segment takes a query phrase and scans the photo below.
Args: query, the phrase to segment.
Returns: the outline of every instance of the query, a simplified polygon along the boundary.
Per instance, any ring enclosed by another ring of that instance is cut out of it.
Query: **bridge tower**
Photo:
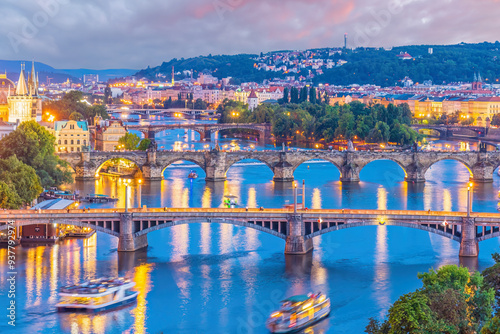
[[[120,232],[118,246],[118,252],[133,252],[140,249],[148,247],[147,233],[137,237],[134,234],[134,230],[133,213],[120,213]]]
[[[476,236],[476,230],[475,219],[471,217],[463,217],[462,220],[461,236],[459,256],[462,257],[477,257],[479,252],[479,248],[478,243]]]

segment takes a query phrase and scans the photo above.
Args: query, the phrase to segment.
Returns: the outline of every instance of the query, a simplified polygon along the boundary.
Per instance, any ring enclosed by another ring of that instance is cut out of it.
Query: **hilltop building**
[[[35,120],[39,123],[42,119],[42,100],[38,93],[38,76],[35,71],[34,61],[32,65],[32,70],[27,81],[23,64],[21,67],[21,71],[17,85],[14,92],[10,92],[7,98],[8,104],[8,114],[7,121],[13,123],[19,122],[21,123],[26,121]]]
[[[15,85],[12,81],[8,79],[6,74],[0,74],[0,121],[4,121],[4,122],[8,121],[9,114],[8,97],[15,92]]]

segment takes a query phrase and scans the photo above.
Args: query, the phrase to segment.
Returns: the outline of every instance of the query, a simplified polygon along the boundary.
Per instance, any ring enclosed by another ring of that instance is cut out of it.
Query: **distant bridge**
[[[309,252],[313,248],[312,239],[323,234],[348,228],[377,225],[399,226],[423,230],[460,242],[460,256],[476,257],[479,251],[478,242],[500,236],[500,214],[490,213],[474,213],[468,218],[465,213],[449,212],[390,210],[301,210],[295,211],[283,209],[218,209],[203,208],[181,209],[152,208],[148,209],[133,209],[126,212],[122,209],[58,210],[18,210],[0,211],[0,231],[8,228],[7,222],[12,221],[15,227],[38,224],[57,224],[87,227],[119,238],[118,251],[134,251],[148,246],[147,235],[157,230],[183,224],[202,223],[223,223],[252,228],[286,240],[285,254],[301,254]]]
[[[125,126],[127,130],[135,130],[144,133],[145,137],[150,139],[154,139],[156,134],[163,131],[175,129],[180,129],[193,130],[199,133],[201,140],[207,139],[210,140],[212,134],[221,130],[236,129],[252,130],[258,133],[260,142],[264,142],[266,138],[270,138],[272,128],[271,124],[238,123],[208,124],[194,124],[176,123],[178,124],[144,125],[127,125]]]
[[[158,109],[143,109],[134,108],[130,109],[107,109],[107,113],[123,113],[130,114],[147,115],[166,114],[168,115],[177,113],[181,113],[181,114],[193,116],[205,114],[210,114],[215,112],[215,110],[196,109],[180,108]]]
[[[429,130],[434,131],[437,135],[438,133],[440,138],[455,137],[462,137],[478,139],[484,137],[487,133],[488,129],[484,127],[470,126],[444,125],[432,125],[414,124],[410,126],[418,131],[423,130]]]
[[[395,162],[402,168],[405,174],[405,180],[409,182],[425,182],[425,173],[434,164],[443,160],[455,160],[463,164],[470,171],[470,179],[476,182],[492,182],[495,169],[500,166],[500,152],[395,152],[339,151],[313,150],[293,152],[275,151],[238,151],[230,152],[215,150],[207,151],[164,151],[86,152],[60,153],[59,156],[68,163],[75,170],[76,178],[82,180],[95,178],[102,165],[107,161],[117,158],[123,158],[134,162],[140,169],[146,180],[162,180],[165,168],[178,161],[189,161],[199,166],[206,174],[206,181],[226,181],[226,171],[237,162],[246,159],[252,159],[262,162],[270,168],[274,175],[274,181],[281,182],[289,182],[294,180],[294,171],[301,164],[314,159],[320,159],[331,163],[338,168],[341,174],[340,181],[345,182],[358,182],[360,171],[371,162],[379,160],[387,160]]]

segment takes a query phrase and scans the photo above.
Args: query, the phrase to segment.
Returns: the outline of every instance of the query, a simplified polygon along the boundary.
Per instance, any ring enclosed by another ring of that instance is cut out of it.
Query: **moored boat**
[[[189,179],[195,179],[199,176],[198,175],[195,171],[191,170],[188,176]]]
[[[139,292],[130,290],[135,286],[135,282],[122,278],[100,278],[80,284],[60,288],[59,294],[62,300],[56,305],[58,312],[69,311],[77,311],[96,312],[116,307],[134,302]]]
[[[330,312],[330,300],[323,293],[312,294],[293,296],[282,301],[282,304],[279,310],[271,314],[270,318],[266,321],[266,326],[270,331],[272,333],[289,333],[301,330],[328,316]]]

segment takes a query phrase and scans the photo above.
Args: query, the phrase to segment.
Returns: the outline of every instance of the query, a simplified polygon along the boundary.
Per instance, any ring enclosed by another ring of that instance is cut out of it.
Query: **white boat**
[[[77,311],[96,312],[123,305],[134,302],[139,292],[130,290],[135,286],[136,283],[124,278],[100,278],[76,285],[69,286],[61,288],[59,294],[61,298],[60,302],[56,306],[58,311]]]
[[[318,294],[299,295],[288,298],[282,301],[282,304],[279,310],[271,314],[270,318],[266,321],[266,326],[270,331],[272,333],[289,333],[299,331],[326,317],[330,314],[330,300],[323,293],[316,293]]]

